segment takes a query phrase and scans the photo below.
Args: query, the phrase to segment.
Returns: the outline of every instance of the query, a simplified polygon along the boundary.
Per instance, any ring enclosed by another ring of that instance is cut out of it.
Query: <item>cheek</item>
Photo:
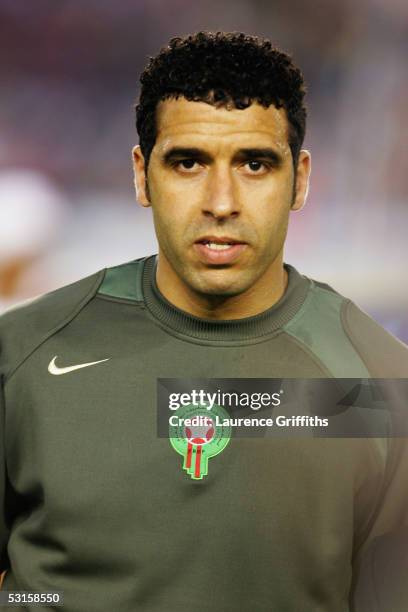
[[[278,215],[290,205],[292,197],[293,183],[293,174],[290,169],[285,168],[277,171],[261,180],[253,180],[241,181],[239,188],[242,199],[248,204],[258,205],[269,210],[272,209]]]
[[[155,226],[158,237],[169,244],[177,245],[183,243],[190,242],[199,230],[197,229],[201,224],[201,220],[199,198],[197,192],[191,187],[186,191],[179,189],[173,187],[154,192],[154,194],[151,201]]]
[[[160,219],[167,223],[177,222],[177,225],[183,222],[183,219],[187,219],[189,212],[197,199],[197,189],[193,186],[186,184],[189,182],[175,181],[170,173],[163,173],[158,176],[154,175],[150,182],[151,203],[157,214]]]
[[[155,229],[157,237],[159,241],[166,240],[167,243],[171,238],[177,235],[178,224],[175,223],[175,214],[173,208],[170,206],[162,206],[157,200],[152,206]]]
[[[172,250],[177,249],[177,245],[181,245],[186,235],[191,224],[191,220],[188,218],[186,207],[179,202],[169,194],[163,199],[152,199],[152,207],[155,229],[158,241],[162,246],[168,244]]]
[[[258,199],[256,203],[252,208],[248,217],[248,221],[254,225],[257,229],[259,236],[266,240],[268,239],[268,236],[276,236],[286,229],[289,217],[290,205],[290,199],[286,193],[278,194],[274,198],[269,192],[268,196],[262,199]]]

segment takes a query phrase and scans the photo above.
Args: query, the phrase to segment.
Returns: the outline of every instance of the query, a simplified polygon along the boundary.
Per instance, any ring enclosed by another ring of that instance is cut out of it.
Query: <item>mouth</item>
[[[206,236],[194,242],[194,246],[201,259],[206,263],[217,264],[229,264],[236,260],[247,247],[247,243],[241,241],[237,239],[225,236]]]

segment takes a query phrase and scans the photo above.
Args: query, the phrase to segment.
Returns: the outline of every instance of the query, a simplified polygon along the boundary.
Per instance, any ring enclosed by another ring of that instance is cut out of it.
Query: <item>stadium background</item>
[[[71,282],[104,267],[157,251],[150,211],[137,206],[134,199],[130,149],[137,141],[132,107],[138,93],[138,76],[148,58],[172,37],[201,29],[238,30],[266,36],[293,56],[304,72],[308,85],[309,120],[305,145],[312,153],[312,182],[306,209],[292,215],[285,259],[306,274],[326,282],[355,301],[401,339],[408,343],[407,239],[407,158],[404,152],[408,110],[407,44],[408,6],[404,0],[310,0],[208,0],[200,3],[189,0],[88,0],[79,3],[66,0],[3,0],[0,5],[0,242],[0,311],[12,303]]]

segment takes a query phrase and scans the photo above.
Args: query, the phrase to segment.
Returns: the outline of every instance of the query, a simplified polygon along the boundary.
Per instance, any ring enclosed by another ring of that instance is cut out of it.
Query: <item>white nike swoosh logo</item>
[[[60,375],[64,374],[83,368],[95,365],[106,361],[111,358],[104,359],[97,361],[80,364],[66,367],[59,367],[54,363],[59,356],[55,356],[49,364],[48,368],[48,372],[53,375]]]

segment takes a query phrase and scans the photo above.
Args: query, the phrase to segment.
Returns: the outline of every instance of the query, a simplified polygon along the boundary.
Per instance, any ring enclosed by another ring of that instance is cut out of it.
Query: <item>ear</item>
[[[311,170],[311,156],[309,151],[302,149],[299,154],[298,165],[297,163],[296,184],[295,197],[290,210],[297,211],[302,209],[306,202],[309,188],[309,182]]]
[[[136,199],[143,207],[147,207],[151,206],[148,196],[147,179],[145,168],[145,161],[139,145],[136,145],[132,150],[132,154],[134,174],[134,182],[136,193]]]

